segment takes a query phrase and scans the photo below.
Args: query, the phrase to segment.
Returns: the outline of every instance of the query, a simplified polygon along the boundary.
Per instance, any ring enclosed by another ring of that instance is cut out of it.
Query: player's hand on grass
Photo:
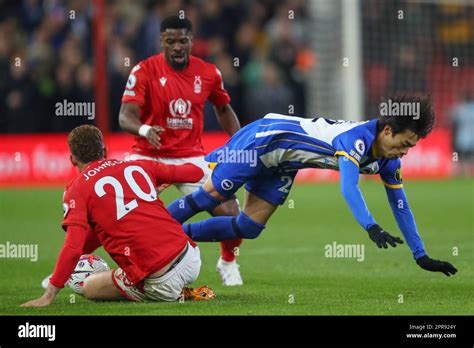
[[[33,300],[27,302],[21,305],[21,307],[41,307],[48,306],[52,303],[60,289],[54,286],[50,283],[49,283],[47,288],[46,288],[45,292],[40,298]]]
[[[387,243],[393,247],[396,247],[397,243],[399,244],[403,244],[405,242],[398,237],[393,236],[388,233],[382,229],[379,225],[373,225],[368,229],[368,233],[371,240],[376,244],[378,248],[383,248],[387,249],[388,247]]]
[[[417,264],[422,268],[428,271],[437,272],[441,272],[445,274],[447,276],[454,275],[457,271],[457,270],[453,265],[448,262],[432,259],[426,255],[421,257],[416,260]]]
[[[48,296],[43,295],[43,296],[37,299],[29,301],[21,305],[21,307],[40,307],[49,306],[52,302],[54,298],[46,297]]]
[[[158,149],[159,148],[161,147],[160,136],[160,135],[164,130],[162,127],[158,126],[154,125],[156,126],[151,126],[146,135],[146,138],[151,145]]]

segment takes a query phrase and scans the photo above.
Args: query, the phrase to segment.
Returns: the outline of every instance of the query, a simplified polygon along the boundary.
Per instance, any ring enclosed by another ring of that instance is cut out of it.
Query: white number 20
[[[124,176],[127,183],[137,197],[149,202],[157,200],[157,193],[150,178],[142,168],[138,166],[129,166],[124,169]],[[122,186],[118,180],[111,176],[106,176],[97,181],[94,187],[96,193],[99,197],[103,197],[106,193],[104,189],[105,185],[109,184],[114,188],[117,211],[117,220],[119,220],[138,206],[137,200],[133,199],[129,203],[125,204],[124,199],[124,191]],[[133,177],[134,172],[140,173],[145,179],[150,189],[150,193],[145,193],[139,186]]]

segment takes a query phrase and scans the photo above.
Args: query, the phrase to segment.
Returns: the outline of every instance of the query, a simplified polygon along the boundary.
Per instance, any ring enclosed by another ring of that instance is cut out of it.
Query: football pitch
[[[213,288],[217,296],[216,300],[207,302],[164,303],[92,302],[74,294],[69,288],[65,288],[49,308],[19,308],[20,303],[39,297],[43,292],[39,283],[53,268],[64,237],[60,224],[62,217],[62,189],[0,189],[0,217],[1,223],[0,244],[38,244],[38,260],[7,258],[1,259],[0,314],[5,315],[474,315],[474,268],[474,179],[454,179],[447,181],[409,181],[405,183],[407,196],[427,251],[431,257],[451,262],[460,272],[449,278],[440,273],[427,272],[417,266],[406,243],[394,249],[378,249],[353,218],[339,191],[338,184],[295,185],[285,204],[278,209],[258,239],[243,241],[238,260],[244,281],[243,287],[223,287],[215,268],[220,246],[216,243],[200,243],[202,262],[201,274],[194,286],[207,284]],[[361,181],[360,186],[375,220],[390,233],[403,238],[391,213],[383,186],[377,181]],[[327,250],[335,244],[354,244],[364,248],[363,257],[328,257]],[[160,194],[166,204],[180,195],[173,187]],[[106,259],[110,267],[115,265],[102,249],[95,252]],[[197,220],[207,217],[203,214]]]

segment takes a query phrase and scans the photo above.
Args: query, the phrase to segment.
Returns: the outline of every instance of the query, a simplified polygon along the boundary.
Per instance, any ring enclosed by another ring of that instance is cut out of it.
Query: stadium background
[[[474,146],[474,83],[474,6],[462,1],[331,1],[216,1],[27,1],[1,1],[0,22],[0,134],[3,147],[0,151],[0,186],[53,185],[63,184],[73,173],[64,152],[64,137],[49,134],[66,132],[79,124],[95,123],[105,132],[119,134],[118,118],[121,96],[131,68],[139,61],[159,51],[159,24],[164,16],[182,11],[195,25],[194,54],[216,64],[222,70],[225,85],[232,98],[232,105],[243,125],[272,112],[310,117],[322,116],[340,119],[362,120],[376,117],[381,98],[392,94],[415,93],[433,95],[437,119],[436,130],[404,159],[405,177],[447,177],[457,173],[472,174],[472,157]],[[83,116],[55,116],[56,103],[65,101],[95,103],[95,120]],[[123,159],[130,148],[131,136],[108,137],[110,153]],[[337,173],[320,171],[302,171],[298,179],[307,181],[336,180]],[[220,128],[210,106],[206,106],[205,131],[218,132]],[[226,140],[225,135],[213,134],[204,140],[209,150]],[[40,136],[11,136],[32,133]]]
[[[253,1],[222,0],[188,1],[49,1],[25,0],[16,2],[0,1],[0,194],[1,241],[39,243],[42,256],[37,264],[19,260],[1,260],[11,281],[0,283],[0,289],[6,301],[0,307],[1,313],[24,313],[15,306],[26,296],[36,296],[39,279],[51,270],[63,238],[60,231],[62,187],[75,172],[69,162],[65,135],[75,126],[87,123],[97,124],[105,134],[110,157],[126,158],[134,139],[118,129],[118,115],[121,96],[131,68],[140,60],[159,51],[159,27],[161,18],[182,10],[195,26],[193,54],[216,64],[222,72],[225,86],[232,98],[232,105],[243,125],[272,112],[308,117],[322,116],[338,119],[362,120],[377,117],[380,98],[394,93],[432,94],[437,117],[436,129],[402,160],[408,195],[419,224],[425,232],[424,240],[439,258],[452,259],[452,247],[459,247],[467,258],[455,258],[452,262],[462,270],[451,283],[437,284],[441,280],[414,268],[407,246],[388,257],[372,249],[366,252],[376,266],[370,279],[355,262],[329,260],[323,256],[323,245],[334,241],[367,242],[339,196],[336,171],[301,170],[289,200],[296,207],[283,206],[267,226],[268,232],[257,241],[244,243],[240,260],[246,285],[242,290],[225,289],[215,284],[218,280],[212,269],[217,250],[216,246],[202,245],[204,258],[202,277],[223,294],[224,302],[207,309],[190,307],[194,313],[301,313],[352,314],[473,313],[473,304],[465,305],[466,295],[473,287],[467,265],[472,266],[474,250],[472,214],[474,210],[473,160],[474,146],[474,5],[468,1],[321,0]],[[413,297],[420,296],[417,305],[401,307],[365,297],[355,299],[366,285],[379,290],[379,296],[400,285],[400,279],[406,281]],[[399,232],[390,215],[383,190],[378,179],[360,184],[369,206],[391,231]],[[55,104],[62,101],[95,103],[96,118],[90,121],[84,116],[55,116]],[[207,107],[204,142],[209,151],[228,139],[219,129],[211,108]],[[101,313],[152,313],[144,309],[104,306]],[[388,264],[397,269],[382,286],[377,277],[384,277],[380,264]],[[286,300],[292,292],[299,292],[297,305],[289,308]],[[52,309],[55,314],[71,313],[64,298],[63,307]],[[162,197],[165,202],[177,197],[176,191],[166,190]],[[410,278],[422,278],[423,284],[411,283],[403,271],[406,267]],[[169,314],[184,312],[173,305],[162,310]],[[319,305],[313,306],[315,287],[319,289]],[[449,300],[436,295],[439,288],[451,296]],[[84,305],[77,313],[90,313],[90,307]],[[282,304],[274,307],[269,301],[277,297]],[[315,232],[314,209],[320,214]],[[347,280],[357,285],[346,289]],[[284,288],[275,292],[275,283]],[[432,293],[422,285],[430,284]]]

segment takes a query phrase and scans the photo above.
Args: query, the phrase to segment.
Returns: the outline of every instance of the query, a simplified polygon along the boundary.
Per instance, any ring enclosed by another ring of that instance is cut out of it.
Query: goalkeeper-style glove
[[[447,276],[454,275],[457,271],[457,270],[453,265],[448,262],[437,260],[432,259],[426,255],[421,257],[416,260],[417,264],[422,268],[428,271],[437,272],[441,272],[445,274]]]
[[[382,248],[382,247],[386,249],[388,248],[387,243],[391,245],[392,247],[396,247],[396,243],[403,244],[404,242],[400,238],[393,236],[392,236],[381,228],[378,224],[372,226],[368,229],[368,233],[371,240],[375,242],[378,248]]]

